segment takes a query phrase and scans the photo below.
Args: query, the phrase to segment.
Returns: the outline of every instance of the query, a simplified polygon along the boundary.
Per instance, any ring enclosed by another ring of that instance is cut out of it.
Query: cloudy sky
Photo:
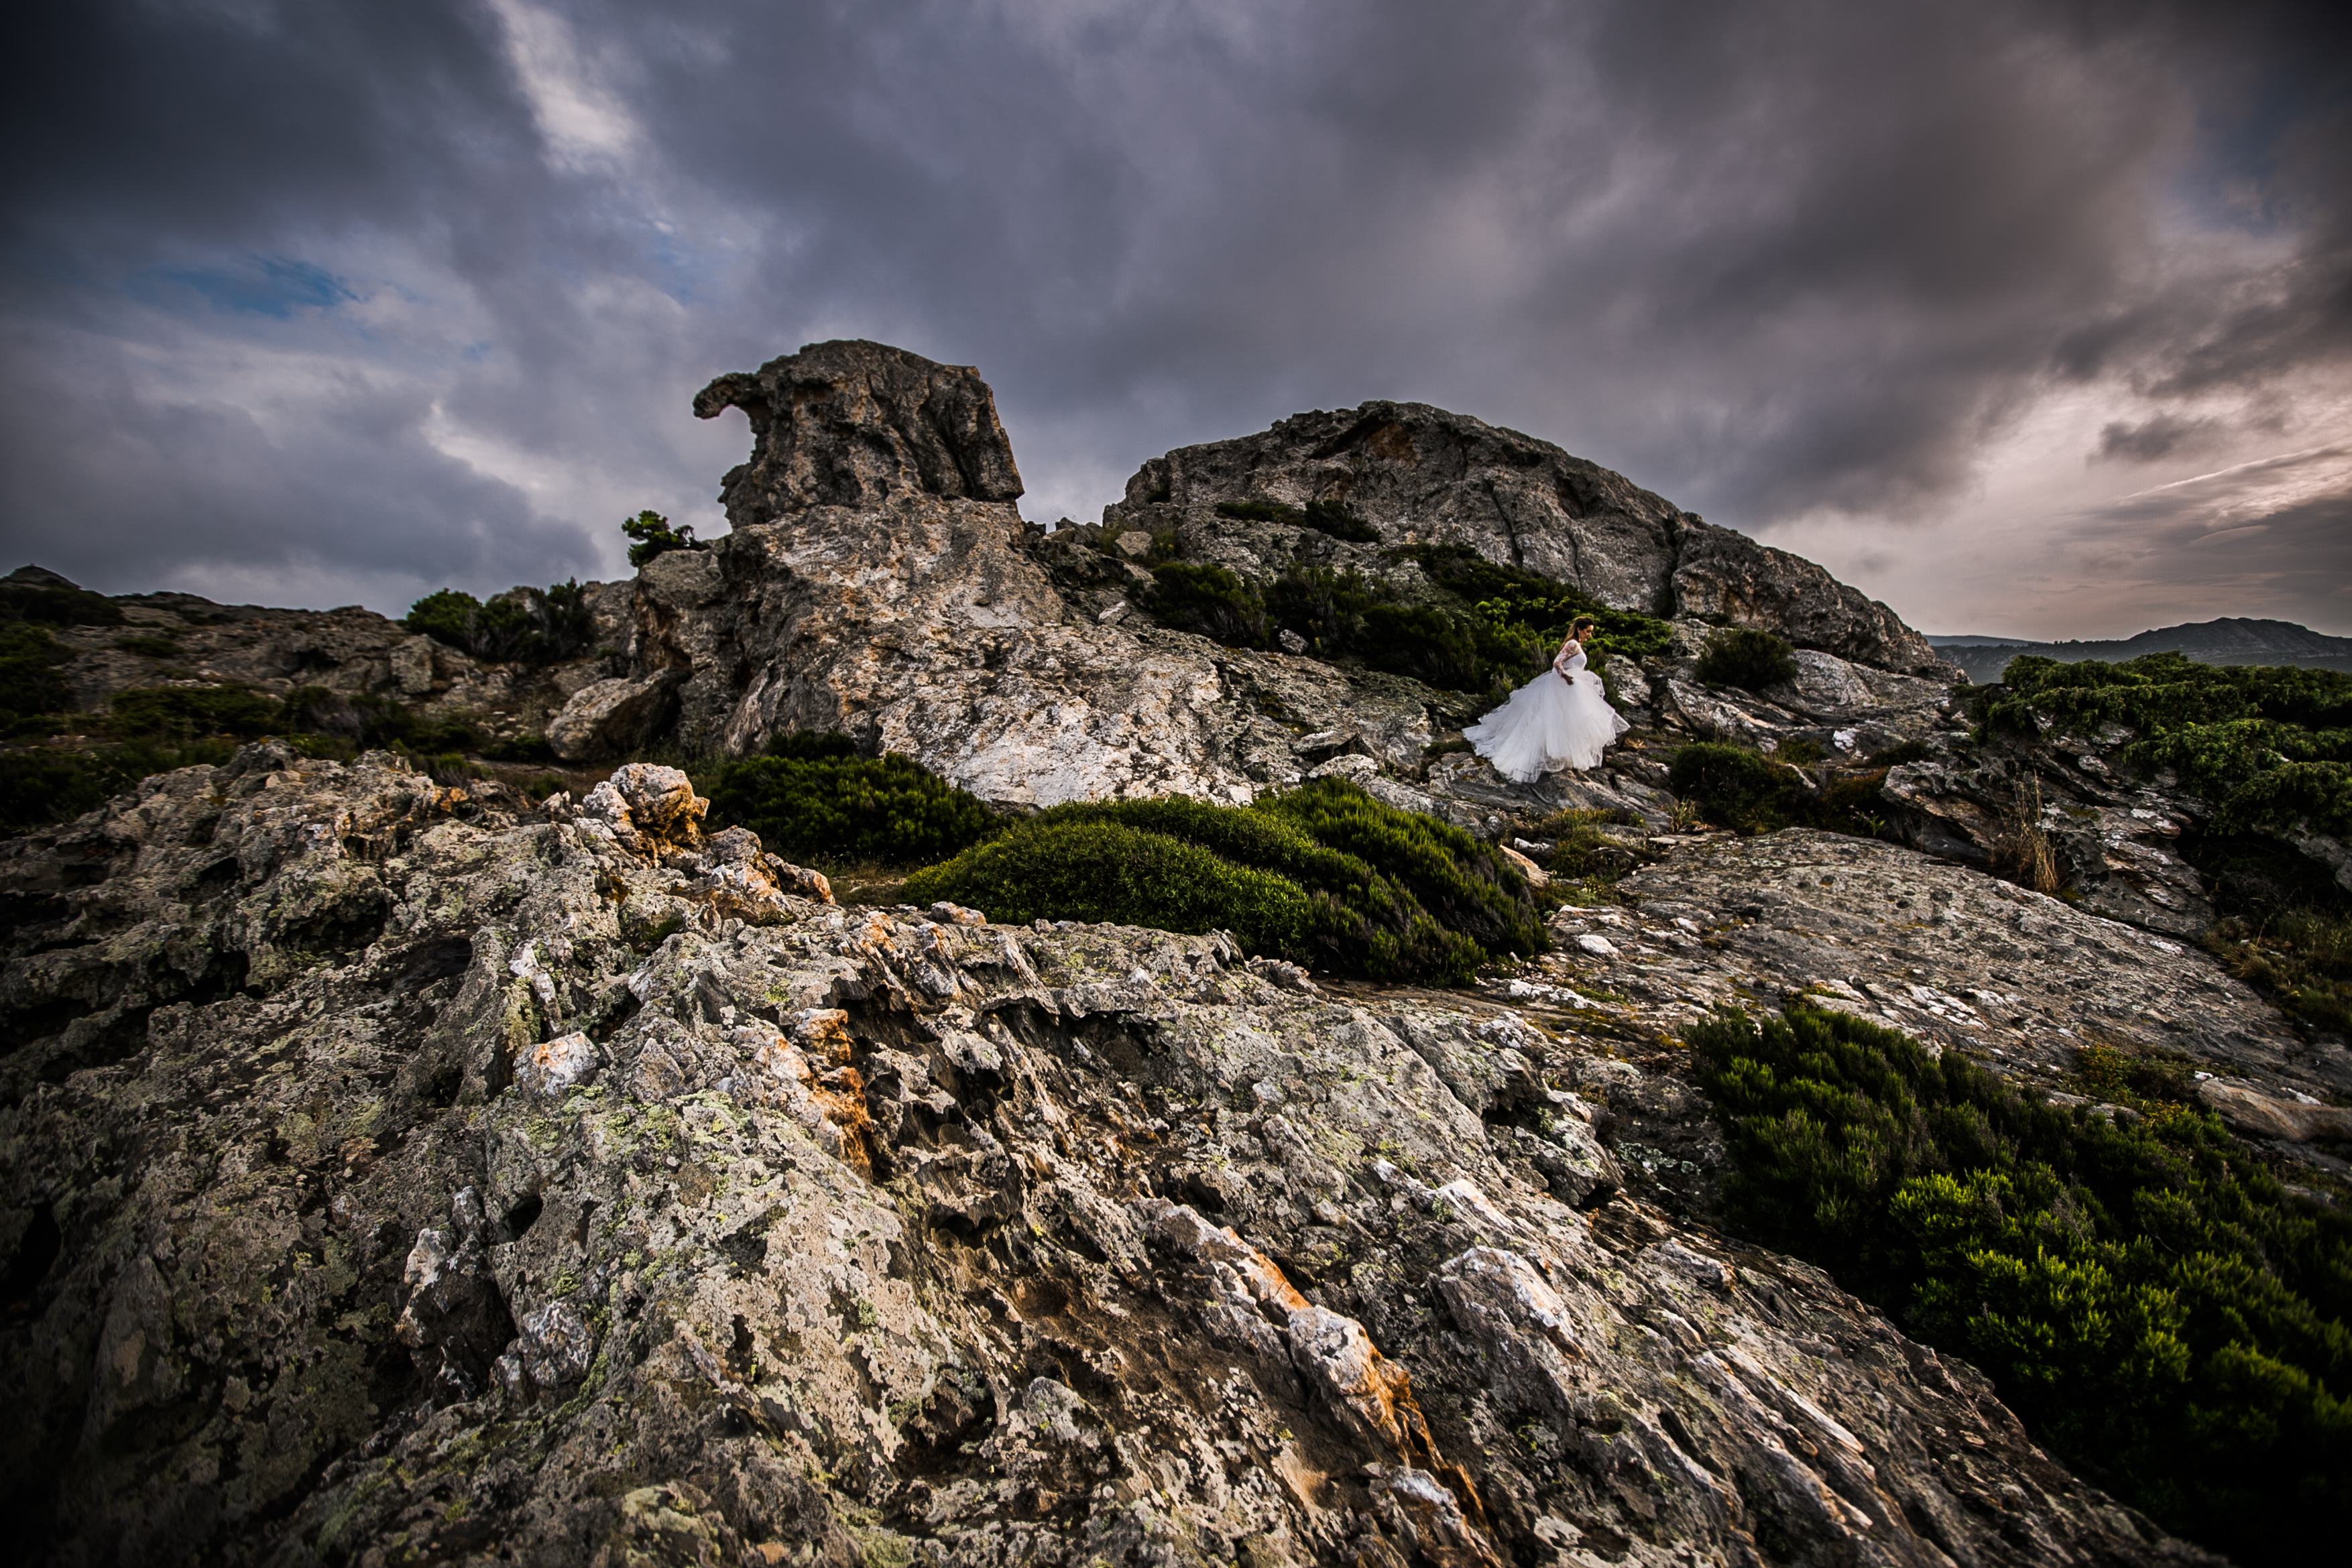
[[[1818,559],[1929,631],[2102,636],[2219,615],[2273,616],[2352,635],[2352,32],[2330,6],[1977,0],[79,0],[20,16],[0,68],[0,550],[113,592],[171,585],[236,601],[402,610],[423,591],[618,574],[621,518],[648,506],[716,533],[715,482],[750,446],[741,415],[694,421],[690,395],[710,378],[830,337],[869,337],[981,370],[994,387],[1039,518],[1095,517],[1146,456],[1370,397],[1427,401],[1559,442],[1710,517]]]

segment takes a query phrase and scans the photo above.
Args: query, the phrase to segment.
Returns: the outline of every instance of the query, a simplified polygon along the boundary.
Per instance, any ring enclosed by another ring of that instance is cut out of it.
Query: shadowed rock
[[[740,528],[816,506],[871,507],[907,493],[987,502],[1009,502],[1022,495],[1023,486],[990,390],[974,368],[940,365],[908,351],[864,340],[834,340],[771,361],[757,371],[721,375],[696,396],[695,415],[708,420],[732,406],[747,413],[756,439],[752,459],[726,475],[721,492],[731,525]]]

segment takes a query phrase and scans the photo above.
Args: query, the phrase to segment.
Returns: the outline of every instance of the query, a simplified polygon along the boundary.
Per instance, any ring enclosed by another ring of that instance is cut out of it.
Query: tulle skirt
[[[1568,768],[1589,770],[1599,764],[1605,747],[1630,727],[1607,702],[1599,674],[1578,671],[1571,685],[1549,669],[1513,694],[1504,705],[1463,731],[1465,739],[1504,776],[1520,783],[1530,782],[1543,773]]]

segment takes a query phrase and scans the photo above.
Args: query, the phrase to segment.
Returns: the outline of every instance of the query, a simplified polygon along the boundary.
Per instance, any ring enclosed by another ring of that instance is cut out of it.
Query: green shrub
[[[1526,570],[1491,562],[1467,548],[1455,545],[1421,545],[1392,552],[1397,559],[1414,560],[1428,579],[1486,622],[1517,632],[1532,641],[1547,662],[1579,617],[1591,617],[1600,633],[1587,662],[1600,671],[1613,653],[1645,659],[1670,649],[1674,633],[1669,623],[1642,612],[1612,609],[1572,586]]]
[[[1343,780],[1326,779],[1243,809],[1183,799],[1070,803],[1043,811],[1005,836],[908,879],[906,896],[919,903],[949,898],[1005,919],[1106,919],[1184,931],[1231,930],[1252,951],[1372,978],[1466,985],[1481,964],[1505,953],[1539,953],[1548,944],[1530,889],[1485,845],[1446,824],[1385,806]],[[1017,881],[1054,854],[1078,855],[1095,856],[1043,880]],[[1134,837],[1065,837],[1078,828],[1111,828]],[[1111,906],[1090,878],[1117,893],[1118,915],[1090,913]],[[1150,874],[1124,870],[1118,856],[1139,854]],[[1164,882],[1181,872],[1200,878],[1189,892]],[[1276,901],[1259,877],[1275,879],[1291,891]],[[1189,852],[1172,857],[1168,842]]]
[[[1151,585],[1139,584],[1133,594],[1136,603],[1162,625],[1207,637],[1234,647],[1265,648],[1270,635],[1264,602],[1257,590],[1230,570],[1215,565],[1173,561],[1153,567]]]
[[[1326,847],[1356,857],[1395,883],[1434,922],[1438,931],[1468,940],[1488,957],[1541,953],[1549,947],[1540,912],[1524,879],[1502,862],[1496,851],[1462,830],[1431,817],[1388,807],[1347,780],[1328,777],[1262,800],[1255,809],[1297,826]],[[1419,949],[1406,934],[1396,935],[1393,950],[1408,957]],[[1376,963],[1391,946],[1375,942],[1373,977],[1383,977]],[[1445,950],[1432,936],[1423,938],[1433,954]]]
[[[683,525],[672,529],[665,517],[647,508],[620,526],[624,534],[633,541],[628,552],[628,560],[632,568],[641,568],[659,555],[675,549],[690,549],[698,548],[692,527]]]
[[[121,624],[124,619],[121,611],[103,596],[71,585],[13,578],[0,580],[0,622],[34,622],[59,626]]]
[[[185,743],[202,737],[256,738],[281,727],[282,704],[265,694],[232,685],[196,687],[170,686],[132,688],[115,693],[110,701],[107,731],[122,738]]]
[[[1004,821],[985,804],[898,754],[863,758],[845,736],[793,733],[777,737],[765,756],[717,764],[697,774],[696,788],[711,800],[710,826],[742,825],[758,834],[768,852],[824,866],[871,863],[897,866],[921,865],[951,856],[1003,831]]]
[[[137,635],[117,639],[112,645],[115,649],[143,657],[160,659],[180,657],[185,651],[177,642],[166,636],[152,635]]]
[[[1022,922],[1041,918],[1116,923],[1191,933],[1227,929],[1250,951],[1286,954],[1301,948],[1315,909],[1297,883],[1273,873],[1236,865],[1207,850],[1165,834],[1139,831],[1113,821],[1065,821],[1030,823],[908,879],[904,896],[922,904],[944,899],[982,909],[993,919]]]
[[[1577,616],[1593,615],[1601,630],[1589,662],[1603,673],[1612,651],[1640,657],[1670,646],[1671,628],[1651,617],[1608,609],[1567,585],[1517,569],[1496,566],[1460,546],[1414,546],[1391,552],[1383,559],[1417,563],[1430,586],[1411,591],[1360,572],[1294,562],[1272,580],[1251,581],[1216,566],[1172,563],[1154,567],[1154,582],[1133,592],[1137,604],[1162,624],[1239,646],[1265,648],[1277,628],[1297,633],[1326,658],[1349,658],[1444,689],[1498,696],[1541,672]],[[1274,502],[1222,503],[1221,514],[1316,526],[1317,507],[1291,508]]]
[[[1980,1366],[2052,1452],[2171,1529],[2251,1564],[2319,1561],[2352,1519],[2352,1217],[2292,1203],[2274,1178],[2208,1115],[2176,1108],[2128,1126],[2026,1099],[1953,1050],[1936,1055],[1906,1036],[1839,1013],[1795,1009],[1778,1019],[1717,1018],[1689,1038],[1730,1157],[1726,1214],[1745,1235],[1831,1268],[1845,1286],[1890,1308],[1910,1332]]]
[[[297,688],[283,699],[274,727],[282,733],[322,737],[347,743],[352,753],[375,747],[422,755],[478,751],[498,757],[500,749],[486,747],[486,737],[472,720],[457,716],[428,718],[392,698],[369,695],[352,695],[314,685]],[[538,760],[536,754],[513,760]]]
[[[40,749],[0,753],[0,832],[21,833],[81,816],[153,774],[195,765],[217,765],[227,760],[236,748],[233,742],[213,739],[173,746],[142,739],[89,750]]]
[[[1758,831],[1786,824],[1786,812],[1777,809],[1789,790],[1798,783],[1789,770],[1752,749],[1718,742],[1696,742],[1678,748],[1669,763],[1669,779],[1675,795],[1696,805],[1712,821]]]
[[[59,714],[70,707],[70,690],[58,668],[72,660],[73,651],[57,643],[46,630],[29,623],[0,622],[0,734],[16,734],[47,727],[35,722],[44,716]]]
[[[2117,756],[2139,768],[2172,768],[2185,786],[2220,806],[2215,830],[2225,834],[2306,824],[2315,832],[2352,833],[2352,674],[2293,667],[2207,665],[2168,652],[2115,664],[2095,661],[2063,664],[2040,656],[2021,656],[2008,665],[2004,686],[1980,697],[1977,714],[1985,731],[2035,736],[2044,729],[2091,736],[2111,724],[2136,733]]]
[[[1769,632],[1749,628],[1726,628],[1712,634],[1696,666],[1697,678],[1710,685],[1726,685],[1757,693],[1770,685],[1794,678],[1799,670],[1790,643]]]
[[[408,628],[488,662],[545,664],[573,658],[586,649],[593,634],[593,619],[582,585],[574,579],[544,590],[520,588],[495,596],[486,604],[461,591],[440,590],[414,603],[404,622]]]

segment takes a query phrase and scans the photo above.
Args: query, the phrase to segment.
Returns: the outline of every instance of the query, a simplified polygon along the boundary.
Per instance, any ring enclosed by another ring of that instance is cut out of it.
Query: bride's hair
[[[1571,635],[1580,638],[1582,633],[1588,631],[1597,630],[1597,623],[1591,617],[1580,617],[1571,623]]]

